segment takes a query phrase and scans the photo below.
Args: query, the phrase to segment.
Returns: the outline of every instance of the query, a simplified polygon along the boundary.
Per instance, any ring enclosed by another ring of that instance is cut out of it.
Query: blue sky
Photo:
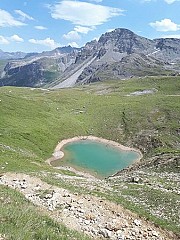
[[[67,45],[78,47],[82,46],[87,42],[98,38],[101,34],[116,28],[127,28],[139,35],[152,39],[162,37],[173,37],[180,38],[180,0],[0,0],[0,48],[4,51],[11,51],[38,52],[48,50]]]

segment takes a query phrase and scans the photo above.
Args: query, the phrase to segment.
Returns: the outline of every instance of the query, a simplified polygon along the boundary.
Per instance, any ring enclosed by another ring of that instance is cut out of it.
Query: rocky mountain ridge
[[[28,57],[28,54],[23,52],[17,51],[19,52],[5,52],[0,49],[0,60],[3,59],[3,60],[7,59],[11,60],[9,59],[21,59],[26,57],[27,55]]]
[[[100,37],[98,41],[94,40],[88,43],[83,47],[79,49],[70,47],[58,48],[52,51],[28,56],[23,59],[10,61],[6,66],[0,80],[0,86],[9,85],[17,86],[40,87],[62,88],[67,87],[72,87],[77,84],[83,84],[91,82],[108,80],[113,79],[124,79],[134,77],[165,75],[176,75],[180,74],[180,39],[157,39],[151,40],[137,35],[128,29],[118,28],[111,32],[107,32]]]

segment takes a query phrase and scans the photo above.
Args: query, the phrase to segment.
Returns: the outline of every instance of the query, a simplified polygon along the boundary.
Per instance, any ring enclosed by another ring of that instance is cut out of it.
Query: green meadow
[[[4,87],[0,87],[0,173],[9,172],[21,172],[36,175],[40,172],[45,171],[53,174],[54,169],[46,164],[45,160],[49,158],[58,142],[64,139],[82,135],[92,135],[116,141],[124,145],[137,148],[141,150],[143,154],[143,161],[159,154],[179,155],[180,149],[180,77],[148,77],[146,78],[132,79],[121,81],[110,81],[81,86],[76,88],[55,90],[26,88]],[[61,228],[62,235],[62,239],[87,239],[84,236],[71,238],[72,232],[64,227],[57,224],[41,213],[37,213],[35,207],[25,201],[21,195],[4,187],[1,187],[1,193],[12,199],[7,207],[4,200],[0,200],[2,210],[0,219],[1,223],[0,232],[7,234],[9,239],[48,239],[45,235],[43,228],[47,228],[47,223],[50,222],[49,230],[49,234],[53,234],[49,239],[58,239],[53,231],[54,228]],[[28,210],[31,217],[30,222],[34,218],[41,219],[45,219],[45,224],[35,230],[36,234],[32,237],[30,233],[33,227],[33,223],[29,223],[27,234],[27,238],[21,238],[15,237],[23,231],[21,223],[17,221],[16,235],[13,235],[14,228],[11,228],[16,219],[10,218],[9,222],[5,221],[7,215],[14,211],[25,223],[27,219],[22,213],[24,208]],[[122,203],[124,201],[126,206],[141,215],[147,217],[146,209],[141,209],[128,204],[128,201],[117,199],[113,194],[106,193],[108,197],[113,201]],[[171,220],[162,222],[156,219],[149,213],[148,218],[160,225],[177,233],[179,229]],[[168,169],[169,172],[179,172],[179,168],[172,165]],[[74,187],[62,182],[62,185],[74,191],[79,191]],[[132,194],[137,195],[138,191],[131,189],[124,194]],[[23,209],[19,209],[18,205],[14,205],[14,201],[22,203]],[[65,174],[74,174],[68,171],[56,170]],[[149,193],[145,187],[143,196]],[[150,90],[149,94],[142,94],[146,90]],[[175,195],[174,199],[178,201],[179,197]],[[49,178],[45,180],[48,182],[53,180]],[[10,229],[8,233],[7,228]]]

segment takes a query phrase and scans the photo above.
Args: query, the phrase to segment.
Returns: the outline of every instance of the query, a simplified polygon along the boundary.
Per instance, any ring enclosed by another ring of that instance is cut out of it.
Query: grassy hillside
[[[168,77],[160,78],[152,77],[150,78],[142,78],[116,82],[112,81],[85,86],[74,89],[54,90],[50,90],[23,88],[1,87],[0,89],[0,173],[9,171],[24,172],[31,174],[36,174],[41,171],[53,172],[54,170],[45,164],[45,160],[50,157],[55,147],[60,140],[80,135],[94,135],[113,140],[129,146],[139,148],[144,154],[143,163],[155,156],[166,156],[175,157],[179,156],[180,150],[180,129],[179,125],[180,113],[180,77]],[[127,183],[130,189],[122,192],[119,198],[112,193],[108,193],[102,196],[109,198],[113,201],[119,202],[139,213],[141,215],[149,218],[158,224],[174,231],[178,233],[179,227],[174,225],[174,220],[170,219],[168,223],[165,221],[158,221],[157,217],[150,217],[154,213],[147,213],[147,208],[142,209],[137,206],[133,202],[129,203],[128,196],[140,197],[139,192],[144,193],[143,198],[147,198],[151,201],[147,187],[142,187],[137,189],[132,187]],[[179,172],[179,167],[173,161],[168,167],[168,171],[173,172]],[[74,191],[78,191],[78,188],[71,186],[67,183],[62,184]],[[179,203],[179,195],[173,196],[173,204]],[[158,195],[157,190],[155,193],[160,204],[162,204]],[[152,181],[160,181],[155,175]],[[116,184],[113,179],[110,184]],[[118,183],[120,187],[124,180]],[[45,181],[54,181],[50,178]],[[166,193],[162,197],[167,198]],[[56,185],[61,183],[53,182]],[[154,171],[162,171],[156,169]]]
[[[19,171],[27,169],[27,163],[33,161],[44,162],[51,154],[58,141],[78,135],[91,135],[99,136],[117,141],[121,143],[139,147],[149,155],[159,152],[166,152],[177,151],[179,146],[179,121],[180,117],[179,104],[179,96],[174,96],[180,94],[180,78],[143,78],[145,79],[130,80],[110,83],[96,84],[82,88],[54,91],[36,89],[4,87],[0,89],[0,132],[1,162],[8,162],[7,170],[18,170],[17,164],[19,164]],[[129,95],[132,93],[144,90],[151,90],[155,93],[140,95]],[[13,157],[13,161],[9,160]]]

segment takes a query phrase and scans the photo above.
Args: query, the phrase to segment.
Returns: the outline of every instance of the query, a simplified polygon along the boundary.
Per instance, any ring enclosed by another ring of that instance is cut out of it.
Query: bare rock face
[[[156,43],[156,47],[157,51],[155,56],[158,58],[161,58],[165,60],[170,62],[171,63],[172,61],[176,61],[180,60],[180,39],[176,39],[170,38],[168,39],[155,39],[154,42]]]
[[[153,41],[139,36],[135,34],[131,31],[126,29],[120,29],[115,29],[114,31],[107,33],[104,34],[100,37],[99,42],[101,45],[106,46],[110,45],[112,46],[114,51],[121,53],[125,53],[130,54],[138,52],[142,52],[146,53],[151,51],[155,45]]]
[[[84,70],[77,80],[77,82],[87,83],[91,82],[91,78],[100,80],[115,79],[122,79],[129,78],[135,76],[141,77],[145,76],[168,75],[175,75],[179,74],[178,68],[180,60],[180,39],[160,39],[152,40],[139,36],[135,34],[131,31],[126,29],[115,29],[114,31],[103,34],[100,38],[98,42],[99,51],[98,51],[96,60],[89,66]]]
[[[52,51],[39,54],[29,54],[23,59],[10,61],[5,67],[0,80],[0,86],[6,85],[40,87],[46,86],[55,87],[66,87],[98,81],[114,79],[123,79],[135,77],[166,75],[179,75],[180,73],[179,67],[180,63],[180,40],[171,38],[169,39],[159,39],[151,40],[137,35],[128,29],[118,28],[111,32],[107,32],[100,37],[99,41],[94,40],[88,43],[83,47],[79,49],[69,47],[58,48]],[[65,80],[67,84],[60,84]]]

